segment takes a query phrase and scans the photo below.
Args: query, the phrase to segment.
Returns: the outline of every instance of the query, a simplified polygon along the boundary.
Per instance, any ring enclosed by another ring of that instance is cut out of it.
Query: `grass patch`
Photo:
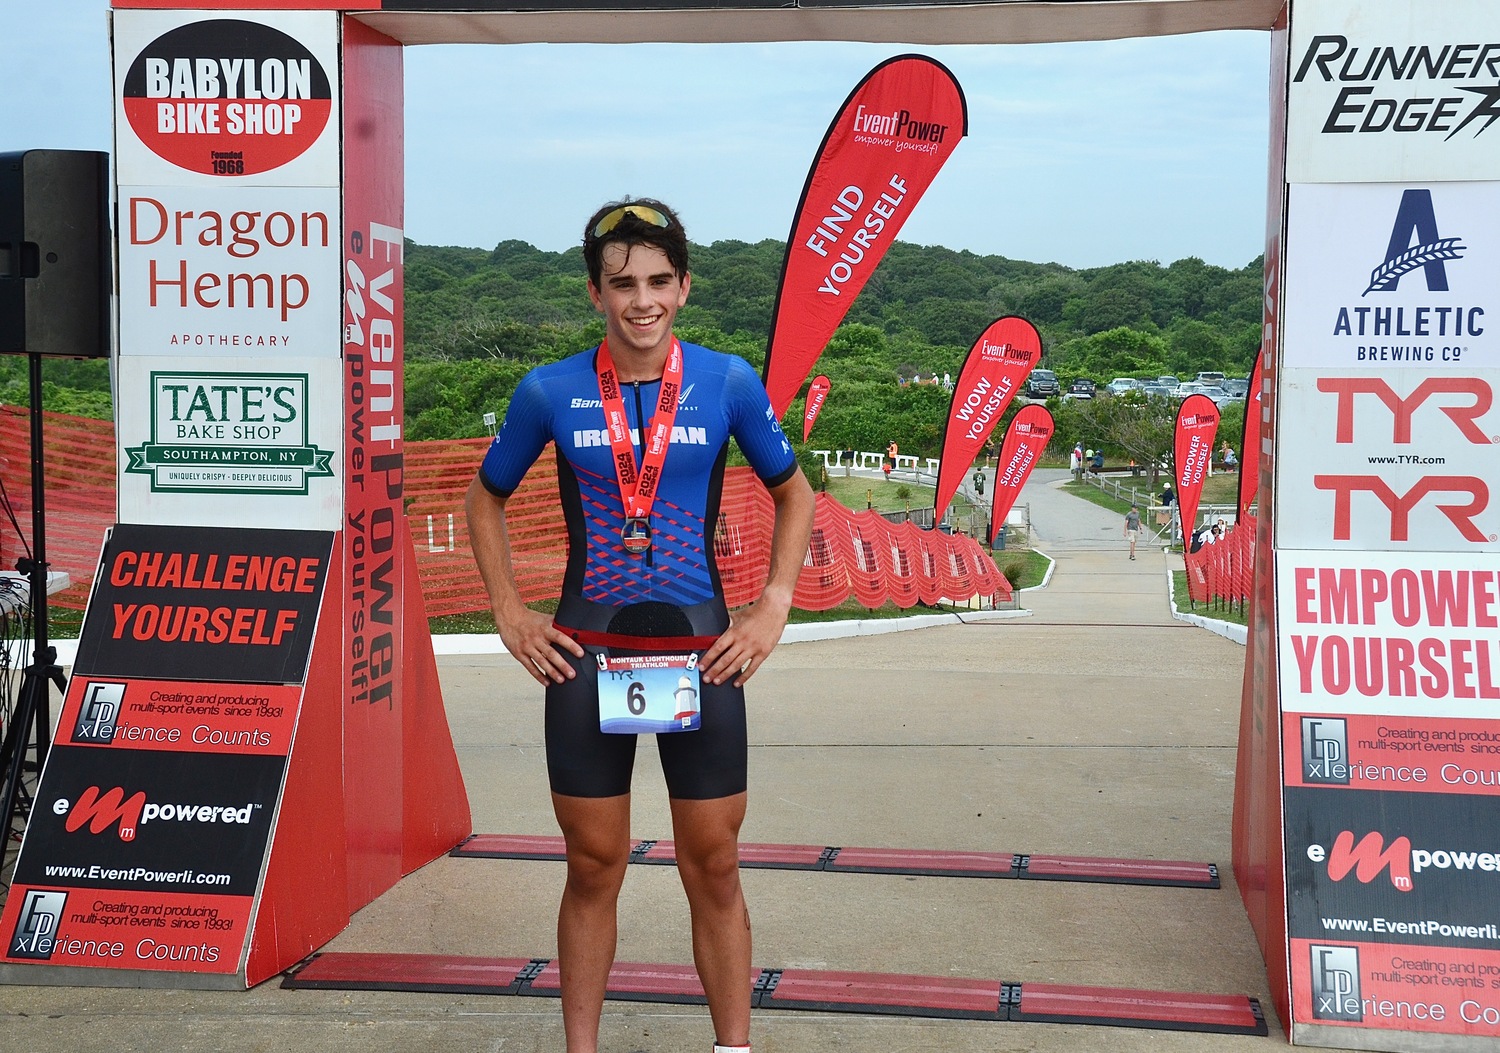
[[[1238,605],[1212,600],[1206,603],[1190,604],[1189,597],[1187,575],[1185,571],[1174,571],[1173,576],[1173,593],[1174,605],[1179,613],[1192,614],[1247,627],[1248,603],[1243,608]]]
[[[995,563],[1012,583],[1014,588],[1019,589],[1034,587],[1042,583],[1053,561],[1041,552],[1025,549],[997,551],[992,553]]]
[[[1122,518],[1132,506],[1128,500],[1117,498],[1105,491],[1090,484],[1074,480],[1064,484],[1062,489],[1072,495],[1118,513]]]

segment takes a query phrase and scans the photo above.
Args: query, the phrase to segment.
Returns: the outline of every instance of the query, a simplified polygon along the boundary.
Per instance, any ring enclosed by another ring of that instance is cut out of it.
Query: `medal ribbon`
[[[648,519],[655,499],[677,411],[683,373],[683,357],[680,342],[674,337],[667,357],[656,407],[648,435],[642,421],[642,462],[638,472],[619,380],[606,340],[601,343],[596,360],[598,385],[626,519]]]

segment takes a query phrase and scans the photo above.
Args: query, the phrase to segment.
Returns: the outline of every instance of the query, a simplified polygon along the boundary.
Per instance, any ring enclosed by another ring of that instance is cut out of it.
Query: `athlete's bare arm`
[[[800,468],[786,481],[769,490],[775,505],[775,514],[768,581],[760,597],[751,606],[732,613],[730,626],[704,654],[702,662],[705,679],[718,685],[733,676],[734,687],[743,685],[763,663],[779,641],[792,604],[793,592],[808,549],[815,507],[815,496]]]
[[[524,604],[515,581],[505,516],[506,501],[489,491],[476,475],[466,495],[465,507],[471,546],[489,596],[498,631],[506,648],[539,683],[561,683],[575,675],[573,668],[557,650],[562,649],[582,659],[584,648],[554,627],[550,616],[530,609]]]

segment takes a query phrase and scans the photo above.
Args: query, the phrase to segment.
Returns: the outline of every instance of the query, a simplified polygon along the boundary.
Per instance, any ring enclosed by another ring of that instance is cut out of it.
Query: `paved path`
[[[1166,610],[1164,556],[1143,546],[1138,561],[1127,560],[1118,518],[1071,497],[1031,494],[1040,540],[1059,560],[1049,589],[1025,594],[1034,618],[782,646],[751,684],[751,802],[746,841],[1026,852],[1217,862],[1225,887],[1214,891],[1092,884],[746,871],[745,882],[756,927],[755,965],[1249,994],[1274,1018],[1269,1037],[757,1010],[756,1053],[876,1050],[886,1053],[1109,1050],[1121,1053],[1243,1053],[1285,1047],[1231,872],[1229,831],[1243,648],[1172,620]],[[465,995],[283,991],[273,982],[243,993],[0,987],[0,1047],[52,1051],[561,1051],[563,1042],[556,1001]],[[329,949],[550,958],[562,864],[443,858],[423,868],[361,912]],[[439,659],[444,694],[478,832],[554,833],[545,781],[538,689],[508,656],[463,655]],[[631,867],[621,901],[620,961],[690,962],[684,899],[673,867]],[[603,1049],[615,1053],[706,1053],[712,1036],[702,1008],[610,1001],[603,1022]],[[635,837],[669,837],[668,815],[654,747],[642,744],[631,829]]]

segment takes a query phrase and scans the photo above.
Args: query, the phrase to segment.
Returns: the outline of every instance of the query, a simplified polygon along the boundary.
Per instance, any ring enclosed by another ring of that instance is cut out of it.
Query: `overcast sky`
[[[1269,34],[1228,32],[1135,40],[1045,45],[921,47],[840,43],[681,45],[416,46],[406,50],[407,235],[421,243],[485,247],[513,238],[554,251],[576,244],[582,222],[598,204],[627,194],[662,198],[680,211],[693,241],[785,239],[815,149],[839,105],[869,69],[889,56],[916,50],[948,65],[968,99],[969,132],[901,232],[905,241],[1083,268],[1139,258],[1167,262],[1193,255],[1226,267],[1240,267],[1262,252],[1266,190]],[[0,0],[0,25],[8,42],[0,110],[0,149],[109,149],[111,108],[105,0]]]

